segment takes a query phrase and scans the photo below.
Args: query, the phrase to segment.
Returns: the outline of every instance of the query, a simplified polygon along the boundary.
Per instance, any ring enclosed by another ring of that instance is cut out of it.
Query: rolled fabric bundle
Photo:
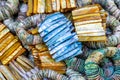
[[[22,42],[23,43],[27,45],[33,45],[38,44],[42,42],[42,38],[38,35],[34,35],[30,34],[26,31],[28,29],[32,27],[30,26],[35,26],[36,25],[42,21],[43,21],[43,19],[47,16],[43,14],[42,15],[40,14],[37,15],[33,15],[35,16],[28,17],[22,21],[21,22],[20,21],[18,25],[14,27],[14,29],[17,35]]]
[[[120,68],[119,70],[120,64],[119,66],[120,60],[119,62],[120,56],[120,49],[119,49],[115,47],[106,47],[108,48],[99,49],[92,52],[86,60],[85,63],[85,70],[88,80],[99,80],[97,79],[104,80],[111,80],[109,79],[114,80],[112,79],[116,80],[119,80],[120,77],[119,72]],[[103,69],[99,66],[100,64],[101,62],[103,66]],[[114,64],[113,64],[108,60],[110,59],[112,60]],[[104,58],[108,58],[109,59],[104,59]],[[102,61],[103,59],[103,63]]]
[[[108,47],[113,46],[117,46],[120,42],[119,38],[120,36],[119,30],[120,22],[113,16],[109,15],[107,18],[107,22],[106,22],[108,27],[109,25],[110,27],[113,32],[113,34],[108,36],[107,42],[89,42],[85,43],[88,47],[96,49],[99,48]]]
[[[68,76],[69,80],[86,80],[80,73],[68,68],[66,72],[66,73],[69,77]]]
[[[40,24],[39,23],[39,28],[38,33],[39,31],[40,35],[43,39],[43,40],[46,44],[47,45],[50,52],[50,53],[55,60],[56,61],[58,62],[63,60],[67,58],[71,58],[78,55],[82,53],[81,49],[82,47],[82,46],[80,42],[78,42],[78,37],[77,37],[75,32],[72,32],[74,28],[72,25],[72,23],[62,14],[58,12],[53,14],[52,14],[46,17],[44,21]]]
[[[5,5],[1,6],[0,11],[0,21],[4,20],[11,17],[13,14],[17,13],[18,10],[19,0],[8,0],[3,4]],[[4,1],[0,1],[0,3],[2,2]]]
[[[40,70],[35,74],[33,74],[31,78],[34,79],[33,77],[36,76],[39,78],[36,80],[42,80],[42,78],[46,78],[44,77],[49,78],[53,80],[69,80],[68,77],[67,77],[64,75],[58,73],[52,70],[45,69],[47,70]]]
[[[84,65],[85,61],[85,60],[78,58],[75,57],[75,58],[65,60],[65,62],[67,66],[67,68],[69,68],[75,71],[85,74],[85,72],[84,68],[85,64]]]
[[[2,64],[4,64],[4,65],[9,63],[10,61],[15,59],[20,55],[24,53],[26,51],[21,44],[16,36],[15,36],[11,33],[10,32],[8,28],[3,24],[1,22],[0,27],[0,44],[1,42],[0,47],[0,62],[1,60]]]

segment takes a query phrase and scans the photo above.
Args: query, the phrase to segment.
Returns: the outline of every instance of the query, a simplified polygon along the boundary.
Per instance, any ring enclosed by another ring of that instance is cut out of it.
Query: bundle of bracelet
[[[100,12],[101,8],[100,5],[96,4],[97,5],[91,5],[80,8],[72,11],[73,19],[75,27],[75,29],[77,33],[79,40],[80,41],[106,41],[105,31],[106,29],[106,13],[101,11]]]
[[[27,15],[29,16],[33,14],[42,13],[51,13],[61,11],[61,12],[65,12],[70,10],[76,8],[76,0],[28,0],[28,8]]]
[[[25,50],[22,46],[17,37],[16,37],[12,34],[10,32],[8,28],[5,28],[7,27],[3,24],[0,24],[0,44],[1,42],[0,47],[0,60],[2,63],[3,64],[7,64],[12,60],[16,58],[18,56],[25,52]]]
[[[120,65],[120,49],[119,49],[115,47],[106,47],[108,48],[99,49],[95,51],[92,52],[89,56],[85,62],[85,70],[88,80],[119,80],[120,78],[120,67],[119,69]],[[101,67],[99,66],[103,66],[103,70]],[[102,63],[101,65],[99,64]],[[112,63],[113,61],[113,65]]]
[[[52,57],[49,52],[47,46],[44,45],[46,44],[39,44],[34,47],[37,47],[32,49],[32,54],[33,54],[36,65],[41,69],[50,69],[58,72],[63,74],[64,73],[65,73],[66,68],[64,63],[62,62],[55,62],[52,58]]]
[[[8,0],[6,1],[0,1],[0,21],[4,20],[11,17],[13,14],[17,13],[18,10],[19,0]]]
[[[10,80],[32,80],[28,78],[32,76],[32,74],[38,73],[37,72],[40,70],[38,68],[34,66],[32,62],[24,56],[18,56],[18,57],[15,61],[11,61],[8,65],[5,66],[1,65],[0,68],[0,73],[2,74],[0,74],[2,77],[3,75],[2,80],[7,80],[5,79]]]
[[[84,68],[85,64],[84,65],[85,61],[85,60],[78,58],[75,57],[75,58],[65,60],[65,62],[67,66],[67,68],[70,68],[71,69],[79,72],[85,74],[85,72]]]
[[[43,15],[39,14],[37,15],[33,15],[35,16],[28,17],[20,22],[19,23],[18,25],[14,27],[14,30],[19,38],[22,42],[23,43],[29,45],[33,45],[38,44],[42,42],[42,38],[38,35],[33,35],[28,33],[26,30],[32,27],[33,26],[34,26],[41,22],[46,16],[47,15],[41,14]]]
[[[50,70],[41,70],[37,73],[32,75],[32,79],[34,79],[34,77],[38,77],[38,79],[36,80],[42,80],[42,78],[46,77],[51,79],[54,80],[85,80],[85,79],[81,74],[77,72],[72,70],[73,69],[67,69],[66,74],[68,75],[66,76],[62,75],[54,71]]]
[[[58,12],[53,14],[52,14],[46,17],[44,21],[40,24],[39,25],[39,30],[38,30],[40,34],[40,35],[43,39],[43,40],[46,44],[47,45],[50,52],[50,53],[55,60],[55,61],[59,62],[57,61],[61,61],[67,58],[71,58],[78,55],[82,53],[81,49],[82,47],[81,43],[79,41],[78,43],[78,38],[75,32],[73,32],[74,27],[73,27],[71,22],[62,14]]]

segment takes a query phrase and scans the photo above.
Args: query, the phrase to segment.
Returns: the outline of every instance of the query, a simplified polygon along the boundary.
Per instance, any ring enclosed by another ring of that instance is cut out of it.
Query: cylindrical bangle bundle
[[[16,57],[17,59],[17,55],[18,56],[25,52],[25,50],[22,46],[17,37],[16,37],[12,34],[10,32],[8,28],[5,28],[7,27],[3,24],[0,24],[0,44],[1,42],[0,47],[0,60],[2,63],[3,64],[8,64],[10,61],[15,59]]]
[[[65,62],[67,66],[67,68],[70,68],[71,69],[79,72],[85,74],[84,65],[85,67],[84,62],[85,64],[85,60],[76,58],[71,58],[73,59],[69,59],[65,60]]]
[[[42,38],[38,35],[34,35],[30,34],[26,31],[28,29],[32,27],[30,26],[35,26],[36,25],[42,21],[43,21],[43,19],[47,16],[43,14],[41,15],[40,13],[39,15],[35,15],[27,18],[20,22],[19,23],[18,25],[14,27],[14,29],[17,35],[21,41],[25,44],[29,45],[33,45],[38,44],[42,42]]]
[[[67,69],[67,72],[66,72],[67,76],[62,75],[54,71],[51,70],[41,70],[37,73],[36,74],[33,74],[33,76],[32,77],[34,76],[38,76],[38,80],[40,80],[45,77],[52,79],[52,80],[85,80],[85,78],[80,74],[78,72],[74,71],[72,69]],[[33,77],[32,79],[34,79]],[[68,76],[68,77],[67,77]]]
[[[9,18],[18,11],[19,0],[7,0],[3,6],[0,6],[0,21],[4,20],[8,18]],[[0,2],[2,2],[1,0]]]
[[[91,5],[76,9],[72,11],[73,19],[75,27],[75,29],[79,39],[79,41],[106,41],[105,31],[106,29],[106,13],[101,11],[101,9],[100,5],[96,4],[97,5]]]
[[[39,25],[39,30],[38,30],[40,34],[40,35],[43,39],[43,40],[46,44],[47,45],[50,52],[50,53],[54,59],[58,62],[59,61],[61,61],[67,58],[71,58],[80,54],[81,54],[82,51],[81,50],[82,46],[80,42],[78,42],[78,38],[75,32],[73,32],[74,27],[73,27],[71,22],[62,14],[58,12],[53,14],[52,14],[46,17],[44,21],[40,24]]]
[[[85,62],[85,70],[88,80],[102,80],[100,79],[105,80],[114,80],[112,79],[116,80],[119,80],[120,76],[120,71],[119,73],[120,68],[119,70],[120,64],[119,66],[120,62],[120,49],[119,49],[115,47],[106,47],[108,48],[99,49],[95,51],[92,52],[88,57]],[[101,64],[99,63],[103,63],[104,68],[108,69],[104,71],[99,65]],[[113,66],[112,63],[111,64],[109,60],[110,58],[113,62],[114,64]],[[103,58],[109,58],[109,59],[105,59]],[[103,62],[101,61],[104,60]],[[105,66],[104,64],[105,62]]]
[[[28,10],[27,15],[30,16],[31,14],[44,13],[51,13],[61,11],[59,12],[64,12],[68,11],[77,7],[76,4],[76,0],[28,0]]]
[[[63,72],[64,74],[66,70],[65,63],[61,62],[55,62],[54,58],[53,60],[52,57],[49,52],[47,46],[44,45],[46,44],[39,44],[34,47],[37,47],[32,49],[32,54],[33,54],[36,65],[41,69],[50,69],[63,74]]]

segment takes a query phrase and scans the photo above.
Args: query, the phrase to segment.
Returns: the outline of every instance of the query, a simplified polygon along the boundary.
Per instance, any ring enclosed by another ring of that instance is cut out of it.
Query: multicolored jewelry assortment
[[[119,56],[120,50],[120,27],[119,29],[120,23],[120,15],[119,17],[120,11],[120,0],[0,0],[0,40],[0,80],[120,80],[120,74],[119,70],[120,64]]]

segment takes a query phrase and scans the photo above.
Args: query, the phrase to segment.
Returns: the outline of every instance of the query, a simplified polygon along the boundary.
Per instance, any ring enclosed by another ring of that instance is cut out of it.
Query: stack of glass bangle
[[[31,14],[44,13],[49,13],[58,12],[58,11],[62,12],[71,11],[69,10],[73,9],[77,7],[76,2],[75,0],[28,0],[28,8],[27,15],[30,16]]]
[[[62,14],[58,12],[55,13],[50,15],[46,17],[44,21],[43,22],[39,24],[39,30],[38,30],[40,34],[40,35],[43,39],[43,40],[48,47],[48,48],[50,52],[50,53],[55,60],[56,61],[58,62],[66,59],[67,58],[71,58],[78,55],[82,53],[81,48],[82,50],[82,46],[80,42],[78,42],[78,38],[75,32],[72,32],[74,28],[72,25],[72,23]]]
[[[105,31],[106,29],[106,13],[101,7],[99,4],[94,4],[96,5],[91,5],[79,8],[72,11],[73,21],[75,26],[75,30],[79,39],[79,41],[97,41],[95,42],[102,41],[106,41]]]
[[[64,62],[55,62],[54,58],[53,60],[52,57],[49,52],[47,46],[44,45],[46,44],[40,44],[36,45],[32,50],[32,53],[34,57],[35,64],[41,69],[49,69],[53,70],[62,74],[66,72],[66,67]]]
[[[22,46],[20,42],[17,37],[13,35],[10,31],[5,25],[0,23],[0,60],[2,63],[3,64],[7,64],[12,60],[16,58],[20,55],[25,52],[25,50]]]

